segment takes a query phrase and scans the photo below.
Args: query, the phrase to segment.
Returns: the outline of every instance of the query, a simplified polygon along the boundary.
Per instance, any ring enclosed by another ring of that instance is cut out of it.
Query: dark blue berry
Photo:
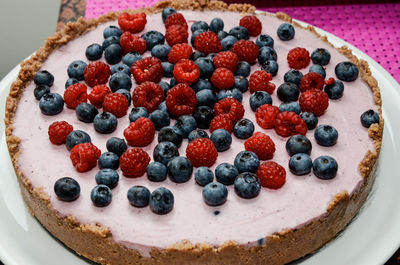
[[[258,62],[262,65],[266,62],[271,60],[276,61],[277,59],[277,55],[276,51],[272,48],[268,46],[263,46],[259,51]]]
[[[150,193],[149,189],[143,186],[136,185],[138,186],[133,186],[128,190],[127,195],[128,200],[132,206],[139,207],[144,207],[148,205],[149,205],[150,197]]]
[[[250,73],[251,69],[251,67],[249,63],[245,61],[240,61],[237,66],[237,71],[236,69],[235,75],[243,76],[244,77],[248,77]]]
[[[40,98],[39,105],[41,111],[44,115],[48,115],[52,116],[57,114],[61,112],[63,110],[64,102],[63,98],[60,94],[56,93],[47,93]]]
[[[130,68],[129,66],[123,63],[121,63],[113,65],[110,69],[111,71],[111,75],[115,74],[116,73],[120,73],[120,72],[125,74],[129,76],[131,75]]]
[[[128,101],[129,106],[131,102],[131,95],[129,91],[130,90],[123,89],[119,89],[114,92],[116,93],[123,94],[127,99]]]
[[[163,9],[162,12],[162,19],[165,24],[165,21],[169,15],[178,12],[174,9],[169,7],[167,7]]]
[[[218,92],[217,96],[217,100],[219,101],[225,98],[233,98],[239,101],[240,102],[242,102],[243,98],[243,94],[242,93],[239,89],[235,88],[228,90],[222,90]]]
[[[257,176],[253,173],[249,172],[244,172],[240,174],[239,174],[235,180],[234,183],[234,189],[237,195],[242,198],[246,199],[250,199],[256,197],[259,193],[261,189],[261,185],[260,181]]]
[[[179,156],[179,152],[177,146],[171,142],[167,141],[165,142],[161,142],[157,144],[154,150],[153,155],[154,161],[159,162],[167,166],[170,160],[171,160],[175,157]]]
[[[118,44],[119,46],[120,42],[120,37],[118,36],[109,36],[111,37],[107,37],[103,42],[102,45],[103,51],[109,46],[112,44]]]
[[[112,133],[116,128],[118,122],[116,116],[111,113],[107,112],[103,112],[96,115],[93,121],[94,127],[97,132],[104,134]]]
[[[285,41],[287,41],[293,39],[295,34],[295,30],[293,26],[292,25],[287,23],[284,23],[280,25],[277,30],[277,34],[280,40]]]
[[[34,77],[34,83],[38,86],[42,85],[46,85],[50,87],[53,85],[54,81],[54,77],[51,73],[46,70],[41,70],[36,73]]]
[[[104,51],[104,56],[107,63],[112,65],[115,64],[119,63],[121,61],[123,54],[121,46],[118,44],[110,44]]]
[[[284,81],[287,82],[293,83],[299,86],[301,80],[303,76],[303,75],[300,71],[292,69],[285,73],[284,77]]]
[[[104,39],[108,39],[106,38],[114,36],[120,37],[121,36],[123,32],[122,31],[119,27],[112,25],[110,25],[104,29],[103,34]]]
[[[75,146],[82,143],[87,143],[91,142],[91,137],[85,132],[81,130],[74,130],[67,136],[66,141],[66,146],[69,151]]]
[[[214,181],[214,175],[212,171],[207,167],[199,167],[195,170],[195,174],[194,175],[196,183],[201,186],[204,186]]]
[[[112,193],[111,189],[107,186],[102,184],[99,185],[94,187],[91,192],[91,199],[94,205],[98,207],[104,207],[110,204],[112,200]]]
[[[325,78],[326,78],[326,72],[324,68],[321,65],[315,64],[313,65],[309,68],[309,72],[314,72],[319,74]]]
[[[269,73],[273,76],[276,76],[277,72],[278,72],[279,66],[277,62],[273,60],[268,60],[262,64],[262,69],[268,73]]]
[[[106,143],[106,147],[109,152],[112,152],[120,156],[128,149],[128,147],[124,139],[116,137],[112,137],[108,139]]]
[[[361,124],[365,127],[368,128],[373,124],[375,123],[379,123],[380,119],[379,114],[373,110],[371,109],[369,110],[364,112],[360,117]]]
[[[46,94],[50,93],[50,89],[49,86],[45,85],[40,85],[36,87],[35,87],[34,91],[34,95],[37,100],[39,100]]]
[[[300,116],[306,123],[308,130],[312,130],[313,129],[317,126],[318,122],[318,118],[314,113],[308,112],[304,112],[300,114]]]
[[[227,201],[228,192],[227,188],[222,183],[216,182],[211,182],[204,187],[202,193],[203,199],[206,204],[210,206],[218,206],[223,204]]]
[[[264,91],[257,91],[252,94],[251,95],[249,99],[251,109],[254,111],[256,111],[258,107],[259,107],[265,104],[272,104],[272,98],[269,93],[268,93]]]
[[[178,83],[173,76],[170,80],[170,87],[173,87],[177,85]]]
[[[194,32],[200,29],[202,29],[206,31],[208,31],[209,27],[207,23],[204,21],[198,21],[194,22],[191,26],[191,28],[190,28],[192,32]]]
[[[178,128],[177,128],[173,126],[166,126],[160,129],[158,136],[158,142],[163,142],[167,141],[171,142],[178,147],[180,147],[183,140],[183,138]]]
[[[357,79],[359,72],[359,71],[356,65],[351,62],[347,61],[348,62],[342,62],[337,64],[335,68],[335,73],[338,78],[343,81],[353,81]]]
[[[173,208],[174,202],[174,197],[172,193],[169,189],[162,187],[155,189],[151,194],[149,203],[150,205],[150,209],[155,213],[160,215],[169,213]]]
[[[221,30],[221,31],[218,32],[217,35],[220,41],[229,35],[228,34],[226,31]]]
[[[339,80],[335,80],[335,81],[333,84],[327,85],[324,87],[324,92],[328,94],[329,99],[338,99],[342,97],[344,90],[344,83]]]
[[[98,112],[97,108],[93,105],[85,102],[82,102],[76,107],[75,112],[76,110],[76,115],[78,119],[79,120],[86,123],[90,123],[93,122],[94,118],[98,113]]]
[[[338,165],[336,160],[333,157],[329,156],[321,156],[317,158],[316,158],[313,163],[313,171],[316,176],[321,179],[328,180],[326,179],[331,179],[335,177],[338,169]]]
[[[179,131],[183,137],[183,138],[187,138],[190,132],[196,129],[197,125],[196,120],[193,116],[189,115],[181,115],[177,120],[174,126],[174,127],[178,128]]]
[[[202,90],[206,89],[213,90],[213,86],[212,86],[211,82],[205,79],[199,79],[197,82],[191,85],[192,88],[196,93]]]
[[[153,123],[155,127],[156,130],[158,131],[162,128],[169,125],[170,123],[170,118],[168,113],[158,109],[154,111],[149,115],[149,118]]]
[[[220,18],[213,18],[211,21],[209,26],[210,30],[216,33],[218,33],[218,32],[223,30],[224,28],[224,21]]]
[[[85,54],[87,59],[91,61],[93,61],[97,60],[101,58],[103,53],[103,49],[101,45],[96,43],[89,45],[86,49]]]
[[[167,177],[167,167],[163,164],[159,162],[152,162],[148,165],[147,170],[147,176],[149,180],[155,182],[159,182],[164,181]]]
[[[298,102],[294,101],[292,102],[285,102],[280,104],[279,106],[279,110],[282,112],[286,111],[293,112],[297,114],[300,114],[301,110],[301,108]]]
[[[323,48],[318,48],[312,52],[311,55],[311,59],[314,64],[322,65],[326,65],[329,63],[331,56],[328,50],[327,50]]]
[[[146,108],[144,107],[133,107],[130,112],[129,114],[129,118],[130,122],[135,122],[138,118],[143,117],[149,117],[149,114]]]
[[[324,124],[323,125],[319,125],[314,132],[314,137],[316,141],[319,145],[326,146],[331,146],[335,144],[336,144],[338,137],[338,132],[333,126]]]
[[[266,46],[273,48],[274,44],[274,40],[273,39],[270,35],[266,34],[262,34],[258,36],[256,40],[256,44],[257,44],[259,48]]]
[[[190,56],[190,60],[194,61],[201,57],[205,57],[205,54],[198,51],[194,51]]]
[[[289,163],[289,168],[292,173],[296,175],[304,175],[310,173],[313,165],[312,160],[308,154],[302,153],[297,153],[290,158]]]
[[[222,152],[225,151],[229,149],[232,143],[232,137],[229,132],[224,129],[218,129],[214,131],[213,131],[210,137],[210,138],[214,144],[218,152]]]
[[[196,30],[196,31],[192,33],[190,41],[192,46],[195,47],[195,40],[198,35],[207,31],[208,30],[201,29],[200,29]]]
[[[237,38],[231,35],[229,35],[227,36],[221,40],[222,50],[225,51],[231,50],[233,46],[238,40]]]
[[[235,167],[239,170],[240,173],[245,172],[251,172],[255,173],[260,165],[260,161],[255,153],[251,151],[240,151],[235,158],[234,163]]]
[[[231,35],[235,37],[239,40],[244,39],[244,40],[248,40],[250,36],[248,30],[245,28],[241,26],[235,26],[229,31],[229,35]]]
[[[237,169],[234,165],[227,163],[223,163],[221,164],[220,164],[216,167],[215,172],[216,180],[221,183],[225,185],[232,185],[234,182],[239,173]]]
[[[214,105],[217,101],[217,97],[214,91],[213,91],[209,89],[203,89],[196,93],[197,103],[198,106],[208,106],[213,107]]]
[[[110,152],[106,152],[102,154],[101,155],[98,160],[98,165],[100,169],[109,168],[116,170],[119,166],[119,157],[117,154]]]
[[[212,59],[211,59],[207,57],[201,57],[196,60],[195,59],[195,64],[199,67],[200,73],[200,78],[205,79],[210,78],[212,75],[215,69],[214,63],[213,63]]]
[[[206,131],[200,129],[196,129],[192,131],[188,136],[188,141],[190,142],[198,138],[208,138],[209,140],[209,136]]]
[[[119,180],[119,176],[116,170],[115,170],[111,168],[103,168],[105,169],[101,169],[95,176],[96,183],[99,185],[102,184],[107,186],[111,189],[115,188],[117,185]]]
[[[164,77],[172,77],[173,75],[174,64],[167,62],[162,62],[163,74]]]
[[[165,39],[164,35],[160,32],[153,30],[151,30],[141,35],[141,39],[142,37],[146,42],[146,49],[150,51],[151,51],[153,47],[157,45],[164,44],[165,40]]]
[[[158,109],[163,111],[169,113],[168,109],[166,105],[166,101],[164,101],[160,103],[158,107]]]
[[[69,65],[67,69],[68,76],[71,78],[74,78],[80,81],[84,80],[84,69],[86,68],[87,64],[84,62],[80,60],[75,60],[77,61],[74,61],[70,64]]]
[[[279,86],[277,90],[277,95],[280,100],[284,102],[288,102],[297,101],[299,97],[300,93],[300,91],[298,87],[295,83],[287,82],[285,82]]]
[[[68,78],[65,84],[65,88],[67,88],[72,85],[80,82],[79,81],[79,80],[75,78]]]
[[[190,160],[185,157],[181,156],[176,156],[169,161],[167,166],[168,170],[168,175],[171,180],[176,183],[182,183],[188,181],[192,175],[193,169],[192,162],[191,164]]]
[[[247,78],[239,75],[240,76],[235,76],[235,80],[234,87],[238,89],[242,92],[246,92],[248,89],[248,85],[249,83]]]
[[[165,98],[167,93],[170,89],[169,83],[165,82],[166,81],[161,81],[159,84],[163,90],[165,96]]]
[[[54,191],[58,198],[59,199],[63,201],[70,202],[75,200],[79,197],[80,193],[80,186],[78,182],[72,178],[68,177],[64,177],[57,180],[54,185]]]
[[[169,45],[165,44],[157,44],[159,45],[155,45],[151,50],[151,55],[154,57],[158,58],[162,61],[168,61],[168,56],[171,49],[171,48]]]
[[[255,128],[253,122],[248,119],[244,118],[236,122],[233,132],[236,137],[240,139],[246,139],[253,135]]]
[[[213,110],[211,107],[207,106],[197,106],[193,114],[193,117],[195,120],[198,128],[203,129],[208,129],[212,120],[213,119],[215,115]]]
[[[137,52],[130,52],[126,54],[125,54],[122,59],[122,63],[126,65],[130,68],[133,64],[135,62],[142,59],[142,56]]]
[[[311,154],[312,146],[311,142],[306,136],[300,135],[292,135],[287,141],[285,146],[287,153],[288,151],[289,156],[292,156],[298,153],[304,153],[309,155]]]

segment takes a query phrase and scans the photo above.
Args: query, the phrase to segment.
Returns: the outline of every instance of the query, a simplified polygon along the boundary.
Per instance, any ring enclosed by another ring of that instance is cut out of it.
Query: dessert
[[[129,15],[112,13],[91,21],[79,20],[48,39],[44,47],[23,64],[18,79],[11,88],[6,110],[7,142],[24,198],[32,212],[51,233],[79,254],[102,264],[282,264],[301,257],[319,248],[343,229],[358,211],[371,189],[382,137],[383,120],[380,114],[380,97],[377,83],[369,71],[367,63],[354,57],[347,47],[335,49],[311,28],[303,29],[283,14],[272,15],[264,14],[256,15],[263,28],[252,15],[255,9],[250,5],[227,5],[221,2],[176,2],[164,1],[151,8],[136,10],[133,25],[125,21]],[[125,78],[126,74],[112,73],[112,67],[122,60],[132,78]],[[171,48],[167,53],[154,48],[161,37],[157,32],[162,33]],[[109,34],[118,24],[122,30],[119,45]],[[207,71],[207,54],[215,53],[212,63],[219,66],[215,71]],[[179,45],[187,39],[190,44],[192,27],[201,31],[193,41],[194,45]],[[161,81],[169,81],[172,75],[175,81],[165,96]],[[204,54],[193,64],[191,49]],[[99,57],[97,42],[109,47]],[[130,148],[117,146],[118,138],[126,140]],[[230,33],[220,41],[217,33],[223,29]],[[36,99],[44,97],[57,104],[47,105]],[[203,185],[210,182],[210,171],[215,174],[213,186]],[[274,41],[272,48],[269,37],[257,38],[260,33],[269,35]],[[314,62],[317,74],[307,72]],[[175,64],[171,72],[168,64],[161,64],[161,60]],[[129,91],[128,95],[113,93],[121,89]],[[211,31],[204,30],[204,24],[196,21],[206,21]],[[301,78],[291,68],[298,69],[305,76]],[[133,62],[140,53],[143,59]],[[156,201],[157,197],[166,199],[161,203]],[[211,139],[204,139],[205,130]],[[300,106],[301,116],[295,113]],[[67,185],[70,195],[63,190]]]

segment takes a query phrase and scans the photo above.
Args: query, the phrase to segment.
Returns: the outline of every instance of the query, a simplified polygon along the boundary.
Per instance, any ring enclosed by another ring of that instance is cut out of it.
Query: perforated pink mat
[[[333,34],[355,46],[367,54],[387,70],[400,84],[400,3],[393,3],[391,4],[368,4],[346,5],[312,6],[278,7],[265,8],[259,5],[258,9],[273,12],[281,11],[285,12],[294,18],[316,26]],[[130,8],[131,9],[153,5],[158,0],[86,0],[86,19],[95,18],[102,14],[112,11],[118,11]]]

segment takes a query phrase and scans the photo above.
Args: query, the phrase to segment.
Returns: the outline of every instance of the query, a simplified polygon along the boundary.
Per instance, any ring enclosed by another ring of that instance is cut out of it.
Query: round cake
[[[313,252],[334,238],[356,215],[370,192],[381,145],[383,128],[380,92],[366,62],[355,57],[347,47],[334,47],[311,27],[304,28],[285,14],[255,13],[255,7],[247,4],[227,4],[217,1],[162,1],[153,7],[108,14],[89,21],[80,19],[48,38],[44,46],[22,64],[17,80],[13,83],[7,101],[5,118],[7,143],[23,196],[31,212],[49,232],[80,255],[102,264],[284,264]]]

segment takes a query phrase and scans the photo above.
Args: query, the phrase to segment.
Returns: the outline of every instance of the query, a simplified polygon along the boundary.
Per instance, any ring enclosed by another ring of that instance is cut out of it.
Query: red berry
[[[59,145],[64,144],[66,141],[67,136],[73,131],[73,126],[68,123],[65,121],[56,121],[51,124],[48,129],[48,133],[50,142],[54,144]]]
[[[250,36],[256,37],[257,36],[261,33],[262,29],[262,25],[260,21],[256,16],[252,15],[247,15],[249,16],[244,16],[244,17],[240,19],[240,21],[239,25],[246,28],[249,32]]]
[[[118,23],[122,31],[128,31],[132,33],[137,33],[141,32],[144,28],[147,22],[145,13],[141,13],[131,14],[125,12],[120,15],[118,19]]]
[[[263,70],[258,70],[254,72],[254,73],[250,75],[249,82],[249,89],[251,93],[253,93],[257,91],[263,91],[267,92],[271,95],[274,91],[275,89],[275,84],[274,84],[270,82],[272,79],[272,75]]]
[[[207,31],[207,32],[200,33],[195,39],[195,47],[198,51],[203,53],[207,55],[210,53],[217,53],[221,51],[222,50],[222,46],[217,34],[211,31]]]
[[[130,148],[120,156],[120,168],[122,172],[125,177],[134,178],[140,177],[141,176],[146,172],[148,164],[149,164],[150,160],[150,156],[143,150],[139,148]]]
[[[157,83],[160,81],[163,75],[163,70],[161,62],[162,61],[155,57],[147,57],[133,63],[133,64],[130,70],[133,76],[137,83],[142,83],[147,81],[151,81]]]
[[[189,143],[186,149],[186,156],[191,162],[194,167],[202,167],[200,166],[210,167],[216,162],[218,155],[218,153],[213,142],[209,139],[205,138],[198,138]]]
[[[98,86],[94,86],[90,93],[89,92],[88,98],[91,104],[97,107],[97,108],[101,108],[102,107],[105,95],[106,95],[111,92],[110,88],[105,85],[96,85]]]
[[[86,83],[91,87],[102,84],[106,84],[110,76],[111,72],[109,65],[105,63],[100,61],[96,61],[96,62],[89,63],[84,70],[84,78]]]
[[[277,134],[281,136],[286,137],[297,134],[305,135],[307,131],[307,126],[304,120],[297,114],[293,112],[285,111],[277,114],[275,122],[275,130]]]
[[[259,178],[262,186],[267,188],[274,189],[278,189],[282,187],[285,183],[286,181],[286,173],[285,168],[275,162],[271,161],[267,161],[269,162],[263,162],[259,167],[256,173],[257,177]]]
[[[150,112],[152,112],[157,109],[159,105],[164,99],[164,92],[160,85],[156,84],[157,83],[147,81],[141,84],[135,88],[132,94],[132,102],[135,107],[144,107]]]
[[[256,115],[255,113],[257,123],[261,128],[265,129],[269,129],[274,128],[275,124],[275,121],[276,117],[280,111],[278,107],[270,105],[271,104],[265,104],[256,109]]]
[[[131,52],[137,52],[141,54],[143,54],[146,50],[146,41],[142,38],[127,31],[120,36],[120,44],[122,49],[125,54]]]
[[[188,30],[188,26],[186,20],[182,14],[180,13],[174,13],[169,15],[165,21],[165,27],[167,30],[170,26],[175,25],[179,25],[184,27],[186,31]]]
[[[215,68],[218,68],[223,67],[228,69],[233,72],[234,72],[237,70],[237,66],[239,61],[238,56],[234,53],[230,51],[225,51],[217,54],[213,59],[213,61]]]
[[[177,63],[179,60],[184,59],[189,59],[193,51],[192,47],[186,43],[180,43],[173,45],[168,55],[168,61],[173,64]]]
[[[104,98],[103,107],[103,111],[112,113],[113,114],[118,118],[125,116],[129,107],[129,103],[127,97],[120,93],[108,93]]]
[[[139,117],[135,122],[131,122],[128,127],[124,130],[124,136],[127,141],[128,145],[138,147],[143,147],[148,145],[153,141],[155,133],[155,127],[152,121],[148,118],[144,117]]]
[[[287,56],[287,60],[290,68],[292,68],[298,70],[305,68],[309,65],[310,61],[310,56],[308,51],[304,48],[297,47],[291,50],[290,50]]]
[[[68,87],[64,92],[64,101],[68,108],[73,109],[75,109],[79,104],[83,102],[87,102],[87,96],[88,98],[87,91],[87,87],[85,84],[81,83],[77,83]]]
[[[181,43],[188,43],[188,31],[183,26],[175,24],[168,27],[165,34],[165,38],[167,42],[170,46]]]
[[[259,53],[259,46],[252,41],[248,40],[238,40],[233,46],[231,50],[233,52],[238,56],[240,62],[241,61],[245,61],[251,64],[255,62],[258,57]]]
[[[78,172],[86,172],[90,170],[96,166],[97,165],[97,161],[101,154],[101,150],[91,143],[80,143],[82,144],[75,145],[71,150],[70,154],[70,158],[74,167],[76,168]]]
[[[223,114],[214,117],[211,122],[210,125],[209,129],[211,133],[216,130],[219,129],[224,129],[228,131],[230,133],[232,133],[234,127],[234,123],[227,114]]]
[[[166,103],[167,108],[169,112],[173,115],[178,116],[185,115],[189,115],[193,113],[197,103],[196,95],[192,88],[188,84],[184,83],[180,83],[175,86],[167,92]]]
[[[189,85],[194,83],[199,79],[200,75],[200,71],[198,66],[192,61],[188,59],[182,59],[177,63],[175,65],[173,71],[173,75],[175,79],[178,83],[185,83],[189,84]]]
[[[306,74],[301,78],[301,79],[299,87],[301,92],[304,92],[311,89],[317,89],[322,90],[324,85],[324,77],[321,75],[315,72],[311,72]]]
[[[229,69],[222,67],[218,68],[213,72],[213,73],[210,80],[215,87],[221,90],[230,88],[234,86],[235,81],[234,74]]]
[[[244,115],[245,110],[244,109],[243,105],[237,100],[233,98],[224,98],[216,103],[214,106],[214,112],[216,116],[223,114],[224,114],[228,115],[233,122],[235,122],[241,119]]]
[[[311,89],[302,93],[299,98],[299,102],[302,112],[311,112],[318,116],[321,116],[329,106],[329,98],[327,94],[323,91],[318,89]]]
[[[271,138],[267,135],[261,132],[256,132],[255,134],[246,140],[244,144],[245,148],[245,150],[254,152],[258,157],[259,159],[264,160],[270,159],[273,157],[275,150],[275,145]]]
[[[331,77],[332,78],[330,78],[326,80],[325,79],[324,85],[333,85],[335,81],[335,79]]]

